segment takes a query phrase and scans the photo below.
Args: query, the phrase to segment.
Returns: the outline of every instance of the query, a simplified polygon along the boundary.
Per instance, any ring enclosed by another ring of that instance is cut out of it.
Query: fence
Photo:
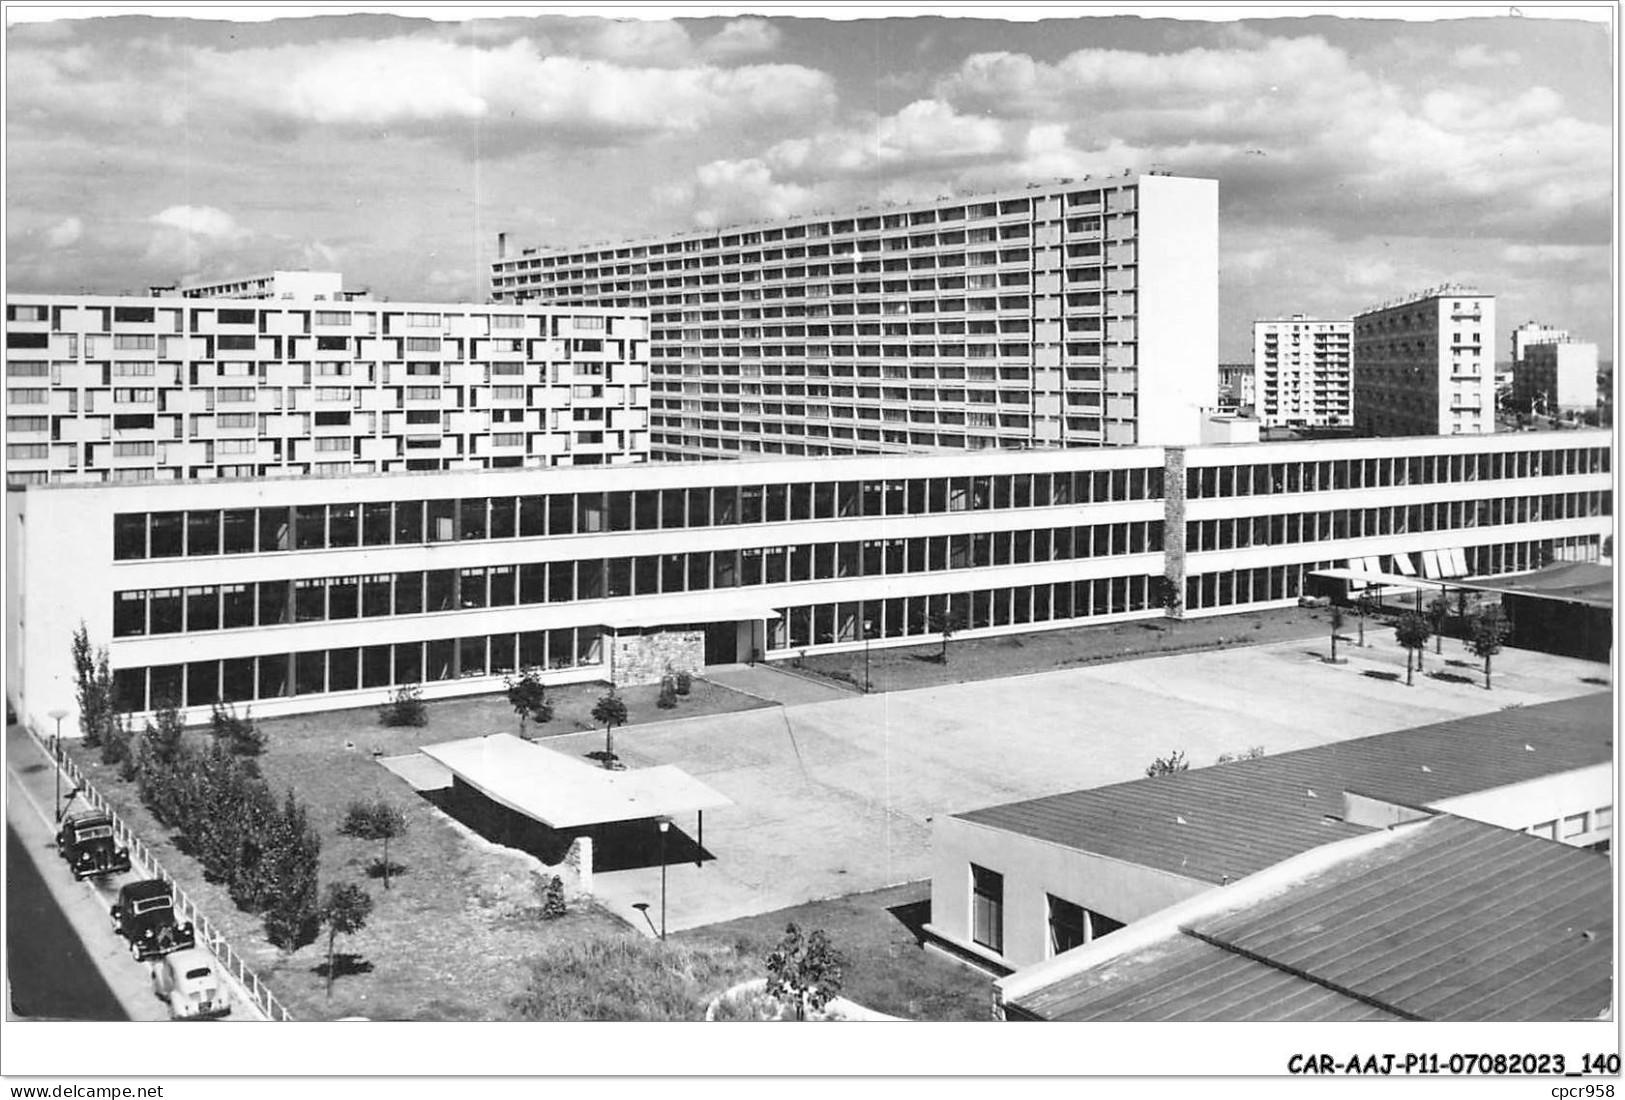
[[[42,737],[29,726],[28,732],[46,755],[55,759],[59,768],[77,793],[92,807],[109,815],[117,840],[128,848],[134,867],[140,868],[147,877],[160,879],[172,887],[177,918],[191,923],[199,944],[207,947],[221,965],[231,974],[245,994],[267,1019],[275,1021],[293,1021],[293,1017],[252,969],[238,955],[223,934],[218,931],[174,878],[166,870],[143,841],[129,827],[67,754],[56,754]]]

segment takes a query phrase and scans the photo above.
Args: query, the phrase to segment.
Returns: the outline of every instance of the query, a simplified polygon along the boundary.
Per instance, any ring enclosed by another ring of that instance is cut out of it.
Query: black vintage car
[[[61,824],[56,839],[57,850],[78,879],[130,871],[132,866],[128,849],[116,845],[112,821],[108,815],[100,811],[86,811],[69,815]]]
[[[131,954],[139,961],[155,958],[176,950],[195,946],[195,933],[192,924],[179,925],[175,918],[172,889],[166,881],[151,879],[127,884],[121,887],[117,900],[111,909],[113,929],[129,942]]]

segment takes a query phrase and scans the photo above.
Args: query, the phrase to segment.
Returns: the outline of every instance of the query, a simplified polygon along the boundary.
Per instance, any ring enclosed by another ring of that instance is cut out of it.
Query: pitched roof
[[[1244,877],[1312,848],[1368,831],[1340,819],[1345,791],[1411,806],[1428,806],[1445,799],[1612,761],[1612,693],[1602,691],[1554,703],[1520,707],[1250,760],[976,810],[956,815],[959,819],[1217,884]]]
[[[1455,1021],[1546,1021],[1596,1018],[1612,1004],[1612,870],[1607,856],[1447,814],[1392,829],[1392,840],[1314,870],[1282,889],[1250,890],[1247,883],[1212,894],[1209,912],[1191,915],[1161,939],[1093,962],[1012,999],[1013,1015],[1066,1020],[1293,1021],[1410,1018]]]

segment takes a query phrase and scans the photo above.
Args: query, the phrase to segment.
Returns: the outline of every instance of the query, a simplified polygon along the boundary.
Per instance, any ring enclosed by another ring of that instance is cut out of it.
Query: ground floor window
[[[972,897],[972,938],[975,943],[997,953],[1002,953],[1003,943],[1003,910],[1004,884],[1003,875],[971,863]]]
[[[407,683],[504,674],[516,671],[516,655],[525,666],[558,670],[603,664],[602,629],[590,626],[512,633],[282,653],[145,668],[122,668],[114,672],[117,707],[122,712],[146,711],[170,703],[204,707],[216,701],[239,702],[392,686]]]

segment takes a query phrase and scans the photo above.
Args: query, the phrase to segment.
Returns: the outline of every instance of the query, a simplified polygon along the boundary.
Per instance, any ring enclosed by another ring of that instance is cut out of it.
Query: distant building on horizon
[[[1353,403],[1356,434],[1383,436],[1487,434],[1495,431],[1495,405],[1493,345],[1495,297],[1466,287],[1445,284],[1357,314],[1353,320]]]
[[[1288,320],[1259,320],[1254,322],[1254,369],[1258,417],[1266,427],[1344,427],[1352,425],[1352,321],[1315,319],[1296,313]]]
[[[1527,345],[1514,369],[1513,399],[1519,412],[1540,411],[1551,416],[1588,413],[1596,410],[1598,402],[1598,349],[1596,343],[1566,338]]]
[[[1247,415],[1253,414],[1256,400],[1256,375],[1254,363],[1220,363],[1219,368],[1219,382],[1218,401],[1221,409],[1232,410]]]
[[[813,456],[946,449],[1167,445],[1197,442],[1202,410],[1217,397],[1218,181],[1150,173],[1124,173],[872,208],[865,207],[609,244],[509,252],[502,238],[492,270],[492,300],[651,310],[652,457],[663,460],[732,458],[752,454]]]

